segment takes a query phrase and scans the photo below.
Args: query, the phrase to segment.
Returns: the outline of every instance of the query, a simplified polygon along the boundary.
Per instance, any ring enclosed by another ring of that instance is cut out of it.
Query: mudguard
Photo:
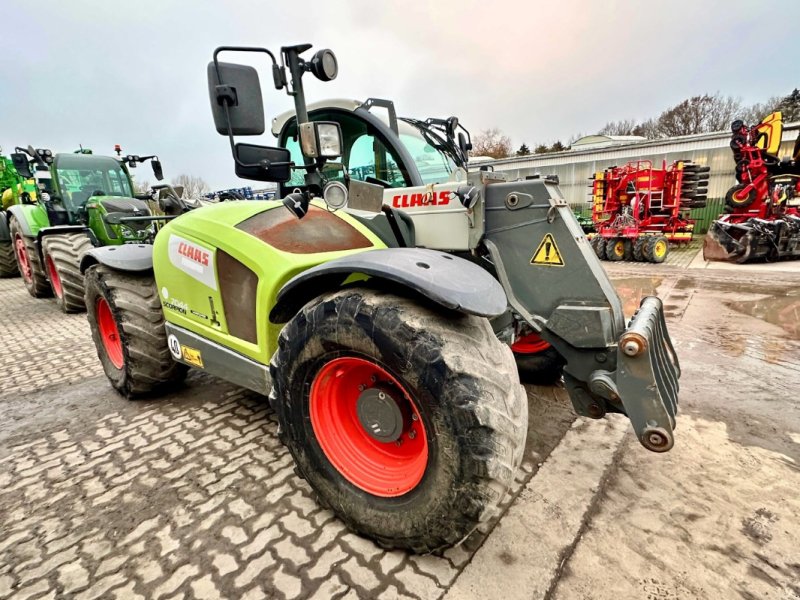
[[[83,274],[91,266],[95,264],[101,264],[120,271],[137,272],[153,270],[153,246],[146,244],[125,244],[114,246],[108,246],[92,249],[83,256],[80,265],[80,269]]]
[[[34,237],[38,231],[38,227],[36,223],[32,223],[33,219],[32,210],[36,207],[29,205],[23,205],[19,204],[8,207],[8,212],[10,216],[15,218],[19,224],[23,235],[27,237]]]
[[[270,313],[270,321],[277,323],[287,323],[307,302],[325,292],[340,287],[347,278],[354,274],[362,274],[410,289],[447,308],[461,312],[486,317],[496,317],[507,311],[507,299],[502,286],[485,270],[466,260],[438,251],[416,248],[389,248],[365,251],[327,262],[307,270],[287,282],[279,292],[276,303]]]
[[[10,243],[11,239],[9,227],[6,217],[0,213],[0,243]]]

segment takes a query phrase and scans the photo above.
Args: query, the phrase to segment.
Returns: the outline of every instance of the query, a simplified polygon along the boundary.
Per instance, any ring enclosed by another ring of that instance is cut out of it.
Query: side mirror
[[[155,159],[151,159],[151,164],[154,175],[157,180],[160,181],[164,179],[162,165],[160,160]]]
[[[466,156],[472,148],[472,144],[468,142],[466,137],[463,132],[458,132],[458,144],[461,151]]]
[[[242,178],[260,181],[266,181],[283,183],[291,179],[291,158],[289,149],[238,143],[235,147],[235,154],[238,160],[235,165],[235,171],[237,176]]]
[[[335,158],[342,155],[342,135],[339,123],[335,122],[326,122],[318,121],[314,122],[301,123],[299,127],[299,133],[301,149],[304,156],[312,158]]]
[[[20,175],[25,178],[30,178],[34,175],[31,170],[27,155],[23,153],[12,153],[11,155],[12,162],[15,168]]]
[[[265,132],[265,118],[259,77],[255,68],[239,64],[218,62],[217,66],[213,61],[208,64],[207,71],[209,95],[212,113],[217,132],[223,135],[259,135]]]

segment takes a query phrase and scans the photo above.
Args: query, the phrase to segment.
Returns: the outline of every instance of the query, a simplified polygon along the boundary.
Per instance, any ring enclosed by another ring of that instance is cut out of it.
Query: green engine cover
[[[229,348],[266,365],[277,347],[277,337],[283,325],[269,322],[268,315],[282,286],[290,279],[305,270],[325,262],[357,252],[386,247],[384,243],[366,227],[344,212],[329,213],[322,203],[314,202],[306,217],[299,221],[277,201],[253,201],[224,203],[198,209],[176,218],[160,231],[154,243],[154,271],[161,302],[167,321]]]

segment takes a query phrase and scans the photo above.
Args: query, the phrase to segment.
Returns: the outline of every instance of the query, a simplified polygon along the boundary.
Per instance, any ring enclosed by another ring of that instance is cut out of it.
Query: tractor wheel
[[[84,301],[84,278],[80,270],[80,261],[84,254],[93,247],[89,237],[82,233],[77,234],[53,235],[43,238],[43,252],[52,291],[62,311],[66,313],[82,312],[86,309]]]
[[[308,303],[283,329],[270,368],[274,388],[271,397],[278,416],[282,438],[294,458],[299,474],[306,479],[318,496],[349,528],[385,546],[427,553],[460,542],[492,513],[510,486],[524,450],[527,427],[527,402],[510,349],[496,338],[487,319],[429,308],[408,299],[372,290],[351,288],[328,294]]]
[[[22,276],[26,288],[33,298],[49,297],[52,293],[37,253],[34,240],[23,235],[22,230],[16,219],[12,218],[10,224],[10,231],[14,247],[17,266]]]
[[[113,387],[128,398],[150,394],[181,382],[185,377],[188,367],[173,360],[169,350],[160,301],[152,274],[122,273],[101,265],[93,265],[86,271],[84,299],[93,339],[103,368]]]
[[[2,242],[0,245],[0,278],[17,277],[20,273],[16,261],[13,242]]]
[[[594,235],[596,236],[592,238],[591,245],[595,253],[600,260],[606,260],[606,239],[599,235]]]
[[[607,243],[606,250],[606,255],[610,261],[617,261],[630,260],[632,254],[632,250],[630,241],[623,238],[613,238]]]
[[[650,236],[645,247],[644,254],[649,261],[655,263],[663,263],[667,256],[669,249],[669,242],[665,236],[657,235],[659,236]]]
[[[645,260],[645,249],[647,242],[648,237],[640,237],[635,240],[633,246],[633,250],[632,254],[633,260],[640,262]]]
[[[523,383],[538,385],[553,385],[561,379],[565,362],[561,356],[550,344],[543,340],[538,334],[532,333],[521,338],[511,346],[517,366],[520,379]]]
[[[746,208],[755,202],[758,193],[754,187],[743,184],[738,184],[728,190],[725,199],[727,205],[733,208]],[[746,193],[743,192],[749,187],[749,191]]]

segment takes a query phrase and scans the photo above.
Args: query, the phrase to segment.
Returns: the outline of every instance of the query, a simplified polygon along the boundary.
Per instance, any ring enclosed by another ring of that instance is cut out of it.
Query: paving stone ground
[[[320,508],[307,484],[294,473],[291,457],[278,440],[276,424],[265,398],[202,374],[191,374],[185,388],[160,400],[131,402],[118,397],[105,380],[89,335],[85,315],[63,315],[51,300],[32,300],[18,279],[0,281],[0,526],[0,598],[307,598],[440,598],[495,524],[493,520],[459,547],[438,556],[414,556],[398,551],[388,552],[351,533],[328,511]],[[529,388],[531,426],[525,461],[512,492],[517,495],[574,420],[561,389]]]

